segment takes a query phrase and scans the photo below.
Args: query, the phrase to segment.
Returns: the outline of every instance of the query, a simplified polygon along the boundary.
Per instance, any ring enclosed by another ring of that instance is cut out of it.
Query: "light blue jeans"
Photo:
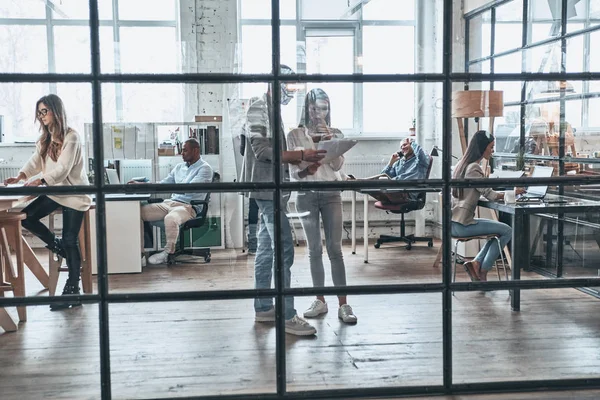
[[[260,226],[258,234],[258,244],[255,259],[255,289],[270,289],[274,267],[274,235],[280,234],[283,253],[282,257],[284,277],[284,287],[289,288],[291,284],[291,269],[294,259],[294,246],[289,222],[283,209],[281,212],[281,228],[279,232],[275,232],[274,225],[274,201],[270,200],[262,200],[256,199],[261,215]],[[262,312],[267,311],[273,307],[273,298],[256,298],[254,302],[254,307],[256,312]],[[291,296],[286,296],[284,306],[285,319],[288,320],[292,318],[297,314],[294,308],[294,298]]]
[[[511,227],[503,223],[486,219],[475,219],[476,223],[469,225],[465,225],[452,221],[451,230],[452,237],[465,237],[490,234],[498,234],[500,242],[501,248],[504,248],[510,240],[512,235],[512,231]],[[488,271],[491,270],[499,255],[499,250],[495,240],[488,240],[483,248],[479,252],[475,258],[481,265],[481,269]]]
[[[341,192],[298,192],[297,203],[298,212],[307,212],[311,214],[301,218],[301,221],[309,247],[309,258],[313,287],[325,287],[325,275],[323,263],[323,250],[321,232],[321,220],[322,218],[327,252],[331,267],[332,279],[334,286],[346,286],[346,274],[342,249],[342,235],[343,225]]]

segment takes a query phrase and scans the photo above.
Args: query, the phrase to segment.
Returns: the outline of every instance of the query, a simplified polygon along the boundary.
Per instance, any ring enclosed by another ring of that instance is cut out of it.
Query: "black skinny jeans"
[[[28,216],[22,222],[22,227],[28,230],[50,246],[54,244],[55,238],[55,234],[51,231],[40,220],[45,217],[58,208],[62,207],[63,231],[62,241],[66,256],[66,260],[69,274],[68,279],[70,283],[77,284],[80,278],[81,258],[78,237],[84,215],[84,211],[78,211],[68,207],[62,206],[45,195],[37,197],[33,202],[22,210]]]

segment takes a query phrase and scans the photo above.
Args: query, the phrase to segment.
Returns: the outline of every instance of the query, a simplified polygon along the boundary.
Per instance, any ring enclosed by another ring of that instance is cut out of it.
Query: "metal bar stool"
[[[83,293],[88,294],[92,293],[93,287],[92,279],[91,240],[90,210],[95,209],[93,204],[89,210],[85,212],[81,228],[78,236],[81,256],[81,276]],[[49,295],[52,296],[55,294],[60,272],[68,272],[68,268],[62,266],[62,259],[59,261],[55,260],[54,253],[49,252]],[[49,229],[54,232],[54,218],[56,214],[61,214],[63,209],[59,208],[49,215]]]
[[[0,212],[0,262],[1,266],[0,283],[0,296],[4,296],[4,292],[12,291],[15,297],[25,297],[24,265],[21,223],[26,217],[26,213],[16,212]],[[16,326],[4,309],[0,308],[0,322],[4,330],[11,331],[17,330]],[[20,322],[25,322],[27,318],[26,306],[18,306],[17,310]],[[11,256],[11,247],[16,254],[16,271]]]
[[[508,274],[508,268],[503,253],[500,241],[498,235],[492,234],[484,235],[464,237],[452,237],[456,240],[454,247],[453,274],[453,282],[457,281],[456,280],[456,260],[458,255],[457,248],[459,243],[466,243],[472,240],[494,240],[499,248],[499,253],[506,280],[509,281]],[[499,282],[501,279],[500,271],[497,264],[498,260],[495,261],[495,267]]]

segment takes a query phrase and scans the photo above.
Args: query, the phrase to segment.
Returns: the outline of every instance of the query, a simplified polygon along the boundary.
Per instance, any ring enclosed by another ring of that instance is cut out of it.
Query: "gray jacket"
[[[252,103],[249,108],[247,113],[246,132],[246,142],[241,177],[246,182],[258,183],[261,182],[273,182],[273,158],[272,133],[273,133],[271,121],[272,115],[268,99],[266,95]],[[250,192],[249,197],[262,200],[273,200],[273,196],[271,192],[267,191],[261,192]],[[285,152],[286,149],[286,140],[283,133],[283,126],[276,130],[281,138],[280,142]],[[287,165],[285,163],[282,172],[284,182],[289,180],[289,173]],[[283,197],[288,198],[290,193],[285,193]]]
[[[474,219],[476,207],[480,197],[482,196],[489,200],[495,200],[500,194],[489,188],[464,188],[462,197],[459,199],[452,196],[452,221],[460,223],[464,225],[470,225],[475,223]],[[472,163],[467,166],[465,173],[465,179],[481,179],[485,178],[483,171],[478,163]]]

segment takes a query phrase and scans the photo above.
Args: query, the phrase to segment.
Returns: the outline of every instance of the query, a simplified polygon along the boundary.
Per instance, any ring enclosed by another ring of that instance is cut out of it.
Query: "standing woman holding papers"
[[[4,184],[11,184],[26,180],[25,186],[68,186],[89,185],[84,165],[80,135],[68,126],[66,113],[62,100],[54,94],[50,94],[38,100],[36,104],[36,118],[40,125],[41,135],[36,144],[35,152],[16,177],[6,179]],[[79,287],[81,260],[78,238],[84,215],[91,205],[91,197],[87,195],[41,195],[22,210],[28,216],[22,222],[22,226],[45,242],[51,251],[66,259],[68,270],[68,277],[62,295],[80,295]],[[63,228],[62,240],[56,237],[40,220],[59,208],[62,208]],[[64,301],[66,302],[51,304],[51,310],[58,310],[82,305],[79,301]]]
[[[483,196],[489,200],[504,200],[504,192],[496,192],[490,188],[452,188],[452,219],[451,232],[453,237],[465,237],[492,234],[498,234],[501,248],[504,248],[511,239],[512,231],[511,227],[503,223],[494,220],[475,218],[475,213],[480,196]],[[473,136],[463,157],[458,161],[453,174],[453,179],[486,179],[479,162],[483,159],[489,160],[493,153],[495,139],[488,131],[478,131]],[[487,274],[491,270],[499,255],[499,249],[494,240],[488,240],[476,256],[474,260],[464,263],[465,270],[473,281],[487,281]]]
[[[325,287],[325,275],[323,263],[320,218],[323,220],[326,247],[331,266],[332,279],[335,286],[346,286],[346,275],[342,249],[342,233],[343,225],[341,191],[309,191],[298,193],[297,210],[309,214],[301,219],[308,245],[310,266],[314,287]],[[344,137],[340,131],[331,127],[330,101],[326,93],[321,89],[313,89],[306,95],[303,115],[300,127],[290,132],[287,137],[288,148],[296,150],[316,149],[319,142]],[[290,166],[290,173],[292,181],[336,181],[343,180],[341,169],[344,163],[344,157],[340,156],[325,163],[319,164],[302,163]],[[356,323],[357,319],[345,296],[340,294],[339,301],[338,318],[347,323]],[[304,318],[313,318],[329,312],[323,295],[319,296],[304,313]]]

